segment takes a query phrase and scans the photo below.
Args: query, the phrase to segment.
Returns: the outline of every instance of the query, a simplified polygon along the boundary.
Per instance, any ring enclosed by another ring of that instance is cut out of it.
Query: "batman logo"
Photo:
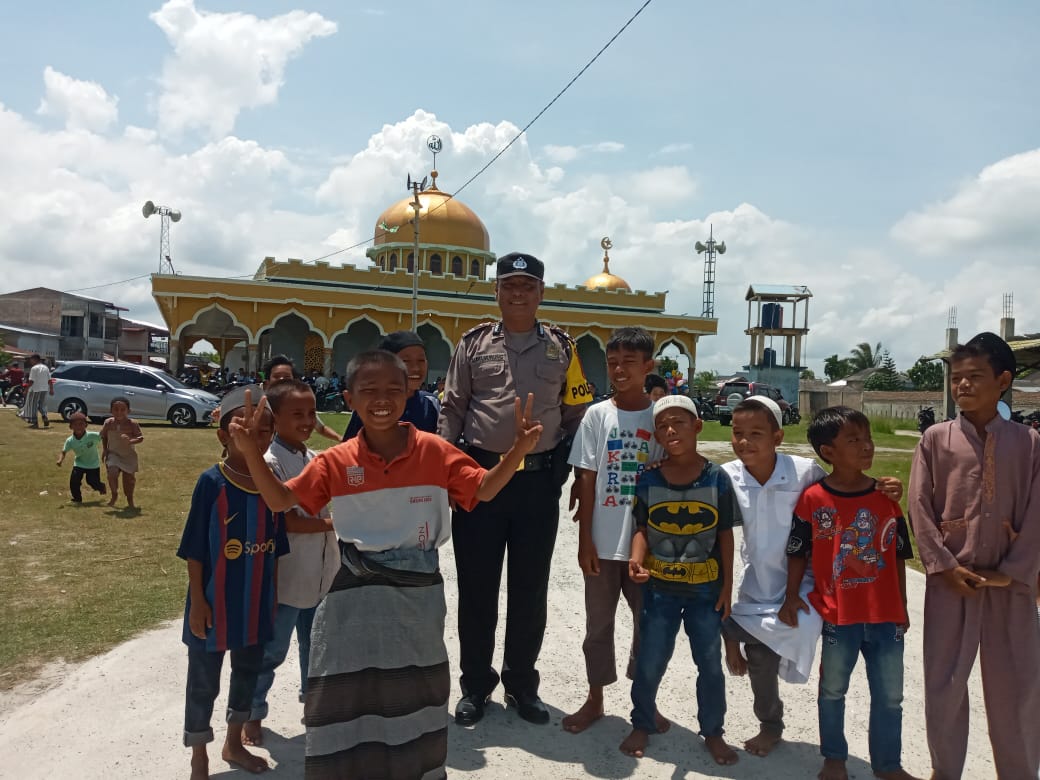
[[[665,577],[684,578],[688,575],[687,567],[677,564],[666,564],[661,567],[661,572]]]
[[[675,535],[693,535],[710,529],[718,525],[718,510],[711,505],[696,501],[674,501],[657,504],[652,508],[648,522],[651,527],[663,533]]]

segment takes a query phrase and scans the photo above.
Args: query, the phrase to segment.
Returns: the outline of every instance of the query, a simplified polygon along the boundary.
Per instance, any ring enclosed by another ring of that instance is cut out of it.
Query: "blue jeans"
[[[212,652],[189,646],[183,742],[188,747],[205,744],[213,740],[213,732],[210,723],[215,701],[220,689],[221,671],[225,652]],[[249,708],[263,656],[263,648],[259,644],[243,648],[231,649],[230,654],[231,670],[226,718],[227,722],[244,722],[249,719],[250,712]]]
[[[250,720],[264,720],[268,714],[267,696],[273,684],[276,670],[284,661],[287,656],[293,631],[297,634],[300,664],[300,677],[299,702],[303,702],[306,691],[311,639],[311,629],[317,607],[302,609],[283,604],[278,604],[275,616],[273,637],[264,645],[263,661],[257,680],[250,717]]]
[[[864,656],[870,693],[869,746],[871,765],[874,772],[891,772],[901,768],[901,729],[903,689],[903,628],[894,623],[837,625],[824,622],[822,635],[821,672],[818,701],[821,753],[826,759],[847,760],[848,747],[844,732],[845,697],[853,670],[860,654]]]
[[[639,628],[640,640],[632,688],[633,709],[631,717],[633,728],[655,734],[656,695],[662,678],[672,655],[680,622],[689,637],[693,659],[697,667],[696,692],[700,733],[703,737],[721,736],[724,732],[723,726],[726,709],[725,684],[721,661],[721,613],[714,608],[718,598],[716,589],[703,586],[685,596],[663,592],[648,584],[644,588]]]

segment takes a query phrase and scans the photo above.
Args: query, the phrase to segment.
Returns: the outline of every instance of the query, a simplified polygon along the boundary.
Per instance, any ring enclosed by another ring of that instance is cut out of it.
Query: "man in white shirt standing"
[[[37,414],[42,418],[44,428],[49,428],[49,421],[47,413],[47,395],[53,395],[53,389],[50,383],[51,377],[49,369],[39,354],[34,354],[28,359],[31,367],[28,377],[29,386],[24,407],[23,415],[31,428],[38,428]]]

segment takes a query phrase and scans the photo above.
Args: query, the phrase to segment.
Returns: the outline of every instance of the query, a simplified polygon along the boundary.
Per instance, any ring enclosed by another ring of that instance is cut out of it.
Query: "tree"
[[[879,341],[874,348],[868,342],[862,342],[851,350],[849,360],[852,367],[851,374],[868,369],[878,367],[882,365],[883,355],[887,353],[882,350],[882,345]]]
[[[879,354],[881,367],[864,382],[864,390],[891,391],[903,390],[903,382],[898,373],[895,362],[886,349]]]
[[[846,377],[853,372],[849,359],[839,358],[837,354],[833,354],[824,360],[824,374],[829,382],[833,382]]]
[[[800,375],[800,379],[805,380],[816,380],[816,375],[810,368],[806,368],[801,371]]]
[[[4,349],[5,343],[2,337],[0,337],[0,367],[5,367],[10,363],[12,358],[11,354]]]
[[[942,362],[935,360],[931,360],[923,356],[905,373],[913,383],[915,390],[932,391],[943,389],[944,381]]]
[[[705,396],[713,396],[717,389],[717,383],[718,379],[717,374],[713,371],[699,371],[692,379],[690,384],[692,391]]]
[[[666,356],[662,356],[657,359],[657,373],[663,377],[669,372],[673,373],[678,370],[678,363],[672,358]]]

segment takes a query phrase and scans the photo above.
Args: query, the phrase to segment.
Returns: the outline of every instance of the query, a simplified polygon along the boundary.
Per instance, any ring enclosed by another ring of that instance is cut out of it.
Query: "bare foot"
[[[725,658],[727,667],[731,675],[736,676],[744,676],[747,672],[747,662],[740,651],[740,643],[732,640],[725,640]]]
[[[749,753],[756,756],[763,757],[768,755],[782,739],[780,734],[762,729],[756,736],[749,739],[744,743],[744,749]]]
[[[112,507],[114,507],[116,503],[117,498],[114,494],[107,503],[107,506]]]
[[[723,766],[735,764],[738,760],[738,756],[732,747],[727,744],[722,736],[705,737],[705,745],[716,763]]]
[[[208,756],[205,744],[193,747],[191,763],[191,771],[190,780],[209,780],[208,763]]]
[[[901,768],[897,770],[888,772],[874,772],[875,776],[884,780],[921,780],[911,775]]]
[[[263,744],[262,725],[262,720],[252,720],[246,722],[243,727],[242,734],[242,745],[260,746]]]
[[[639,758],[643,757],[648,742],[649,736],[647,732],[643,730],[634,728],[631,732],[619,746],[620,751],[629,756]]]
[[[595,701],[590,696],[578,711],[563,718],[562,725],[563,729],[573,734],[581,733],[604,715],[602,699]]]
[[[845,761],[834,759],[825,759],[823,766],[817,776],[818,780],[849,780],[846,768]]]
[[[657,733],[661,734],[665,733],[669,730],[671,725],[670,721],[661,715],[659,711],[655,711],[655,726],[657,730]]]
[[[230,764],[235,765],[249,772],[258,774],[269,770],[269,765],[266,759],[262,757],[249,752],[241,745],[235,745],[225,742],[222,752],[222,756],[223,760]]]

